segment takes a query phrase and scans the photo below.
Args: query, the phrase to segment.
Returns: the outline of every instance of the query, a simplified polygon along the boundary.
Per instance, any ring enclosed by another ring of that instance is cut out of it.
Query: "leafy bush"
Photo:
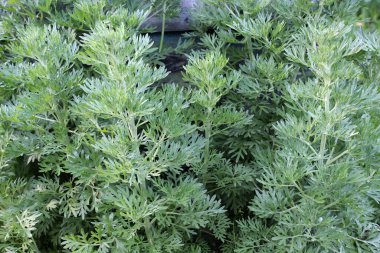
[[[380,39],[377,13],[372,10],[380,7],[377,1],[241,0],[204,0],[193,14],[195,31],[184,35],[185,41],[175,49],[163,48],[162,40],[157,46],[141,26],[151,13],[172,16],[179,1],[92,1],[19,0],[3,2],[0,23],[0,252],[333,252],[378,252],[380,248],[380,91]],[[166,57],[174,52],[186,58],[181,80],[176,82],[174,76],[164,65]]]

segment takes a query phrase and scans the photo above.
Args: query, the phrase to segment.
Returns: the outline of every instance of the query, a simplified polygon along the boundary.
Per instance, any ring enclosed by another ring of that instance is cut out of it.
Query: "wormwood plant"
[[[1,71],[1,182],[2,193],[0,218],[1,228],[1,250],[8,252],[38,252],[63,250],[70,252],[176,252],[187,247],[187,252],[198,252],[206,245],[194,236],[201,229],[207,229],[219,239],[223,239],[228,221],[220,202],[216,197],[208,194],[202,183],[187,169],[200,162],[206,142],[191,119],[188,111],[194,100],[192,91],[169,84],[161,89],[151,89],[152,84],[168,75],[164,68],[157,68],[148,64],[154,49],[148,36],[138,34],[136,29],[143,20],[132,24],[124,20],[115,20],[115,16],[103,16],[93,24],[82,21],[91,30],[78,36],[74,30],[51,25],[42,25],[40,19],[27,21],[26,25],[11,25],[12,13],[5,20],[7,27],[2,34],[6,44]],[[71,22],[81,31],[83,26]],[[27,7],[20,3],[15,9]],[[18,17],[22,21],[24,13],[20,13]]]
[[[356,1],[206,1],[204,12],[197,12],[199,22],[215,27],[218,38],[204,45],[208,47],[219,47],[237,61],[232,67],[241,69],[243,76],[235,94],[231,93],[226,103],[235,103],[251,107],[256,119],[264,123],[265,132],[273,133],[269,142],[265,133],[252,137],[247,134],[238,137],[224,144],[225,155],[241,141],[253,142],[254,147],[250,149],[253,166],[258,172],[257,181],[250,186],[257,192],[248,206],[250,213],[247,218],[239,219],[236,223],[239,231],[231,236],[231,243],[224,246],[225,252],[378,252],[380,245],[378,184],[379,178],[379,81],[372,78],[378,75],[379,65],[370,63],[378,61],[379,37],[375,34],[363,34],[362,28],[355,28],[356,17],[361,3]],[[246,54],[235,53],[241,50]],[[242,44],[240,48],[233,45]]]
[[[378,252],[380,248],[379,184],[380,144],[379,109],[380,41],[374,14],[370,12],[377,1],[242,0],[238,1],[204,0],[195,13],[196,31],[186,36],[195,38],[185,66],[181,83],[170,83],[170,72],[156,63],[162,58],[147,34],[142,34],[140,27],[149,15],[159,12],[165,17],[177,1],[92,1],[16,0],[2,3],[0,29],[0,252],[11,252],[264,252]]]
[[[189,63],[185,68],[186,72],[184,78],[194,85],[198,88],[195,94],[196,107],[194,107],[192,113],[196,117],[193,119],[201,125],[200,130],[203,131],[206,141],[202,163],[194,169],[197,174],[208,188],[210,192],[217,193],[219,197],[225,200],[226,205],[235,211],[237,211],[241,205],[241,201],[245,198],[242,194],[246,192],[246,185],[254,181],[255,172],[252,168],[243,164],[232,164],[230,160],[224,157],[222,152],[213,148],[214,140],[216,136],[224,134],[232,128],[236,129],[249,126],[251,122],[251,116],[245,111],[237,108],[231,104],[224,104],[218,105],[223,97],[236,87],[239,81],[241,81],[240,75],[241,73],[235,70],[230,71],[227,68],[228,59],[217,51],[211,50],[204,52],[196,53],[189,56]]]

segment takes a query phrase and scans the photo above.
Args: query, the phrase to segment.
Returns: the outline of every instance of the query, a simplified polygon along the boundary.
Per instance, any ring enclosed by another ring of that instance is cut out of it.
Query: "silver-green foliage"
[[[380,173],[380,91],[380,38],[378,32],[357,25],[366,1],[253,0],[204,0],[194,16],[198,30],[187,37],[199,36],[199,42],[186,57],[189,62],[184,67],[183,84],[170,83],[170,72],[156,64],[161,58],[148,35],[141,34],[139,27],[149,15],[160,11],[163,5],[178,1],[92,1],[18,0],[3,4],[0,26],[0,252],[212,252],[218,247],[224,252],[378,252],[380,245]],[[215,28],[213,34],[204,33],[207,27]]]
[[[195,103],[196,92],[188,88],[181,88],[173,83],[156,90],[153,85],[169,75],[163,67],[156,68],[150,64],[151,55],[155,50],[148,36],[139,34],[136,30],[141,23],[130,23],[128,19],[115,22],[114,17],[102,12],[101,17],[85,16],[96,23],[78,17],[79,10],[85,10],[83,2],[74,4],[73,19],[83,24],[67,23],[70,28],[64,28],[58,25],[42,25],[40,19],[26,21],[26,26],[10,24],[12,15],[3,18],[7,23],[5,53],[0,70],[1,86],[1,147],[0,160],[2,196],[0,200],[0,250],[7,252],[39,252],[45,250],[65,250],[69,252],[177,252],[186,247],[196,252],[206,247],[204,242],[194,239],[201,230],[211,231],[220,240],[224,240],[229,221],[220,200],[207,193],[205,186],[193,174],[193,165],[201,164],[206,141],[191,117],[190,108]],[[91,30],[79,36],[77,32],[84,28]],[[32,8],[20,3],[15,7],[22,9]],[[22,20],[24,13],[20,12],[17,18]],[[217,68],[216,64],[210,64],[210,68]]]
[[[358,1],[230,1],[206,0],[204,11],[195,12],[200,22],[215,27],[220,47],[233,57],[237,57],[236,61],[242,71],[242,80],[237,87],[237,93],[228,95],[230,100],[225,102],[252,108],[253,122],[256,126],[264,125],[264,133],[253,126],[258,136],[251,135],[247,128],[237,136],[236,129],[226,136],[225,150],[235,149],[245,142],[250,142],[254,147],[246,146],[245,158],[250,159],[257,174],[256,183],[250,185],[255,192],[248,206],[251,213],[249,217],[236,220],[240,231],[231,237],[232,246],[227,244],[224,248],[226,252],[338,252],[377,252],[380,247],[379,206],[379,141],[380,137],[379,118],[379,84],[375,77],[379,72],[379,34],[364,33],[357,25],[357,13],[362,3]],[[245,54],[237,54],[233,44],[242,44]],[[215,47],[215,40],[205,39],[209,47]],[[265,133],[274,132],[270,140]]]

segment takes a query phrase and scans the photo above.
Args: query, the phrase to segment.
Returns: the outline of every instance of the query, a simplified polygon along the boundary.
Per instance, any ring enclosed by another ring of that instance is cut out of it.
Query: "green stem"
[[[137,128],[135,122],[135,117],[131,116],[130,117],[128,123],[129,130],[131,137],[132,141],[136,143],[137,143],[138,137]]]
[[[144,221],[144,228],[147,238],[148,241],[150,245],[154,248],[153,239],[151,231],[151,224],[147,216],[146,218],[145,216]]]
[[[160,147],[166,136],[166,132],[164,131],[161,135],[161,136],[158,142],[152,150],[155,150],[152,157],[151,156],[151,160],[154,160],[157,155],[157,154],[160,149]]]
[[[154,247],[152,232],[151,222],[148,217],[145,217],[144,219],[144,223],[143,225],[148,242],[153,249]],[[143,179],[140,185],[140,193],[141,197],[145,198],[147,202],[148,199],[148,193],[145,179]]]
[[[210,119],[210,115],[212,111],[212,108],[208,108],[207,112],[207,116],[205,124],[205,138],[206,140],[204,158],[204,167],[205,171],[204,175],[206,174],[208,167],[210,155],[210,144],[211,134],[212,128]]]
[[[250,36],[246,36],[245,38],[247,42],[246,43],[248,44],[246,44],[248,52],[249,52],[250,60],[253,60],[254,59],[253,48],[252,44],[252,40]],[[248,13],[244,11],[244,18],[248,18],[249,14]]]
[[[318,14],[317,12],[317,17],[318,19],[321,15],[322,14],[325,2],[325,0],[321,0],[319,3]]]
[[[250,59],[251,60],[255,59],[254,58],[252,43],[252,41],[250,37],[245,38],[247,39],[247,49],[249,53]]]
[[[348,152],[350,151],[346,150],[344,151],[335,157],[331,159],[330,159],[325,163],[328,165],[329,165],[336,161],[345,155],[349,153]]]
[[[320,156],[319,164],[321,167],[324,163],[324,158],[326,151],[327,133],[328,132],[326,132],[322,134],[322,136],[320,145],[319,158]],[[324,103],[325,117],[327,117],[330,112],[330,95],[331,91],[329,85],[330,87],[331,82],[330,81],[326,81],[325,83],[325,87],[328,89],[324,98]],[[328,131],[329,125],[329,123],[328,123],[326,131]]]
[[[206,125],[205,134],[206,141],[205,150],[205,160],[206,168],[208,163],[210,152],[210,145],[211,125],[209,121]]]
[[[135,117],[131,116],[130,117],[128,123],[128,125],[131,136],[132,141],[137,144],[138,140],[138,136],[137,127],[135,121]],[[151,229],[151,223],[148,217],[144,217],[144,228],[147,239],[150,245],[154,248],[153,239]],[[140,188],[140,192],[141,196],[146,198],[147,201],[148,199],[148,194],[145,177],[144,179],[143,177],[141,180]],[[136,148],[138,148],[137,145]]]
[[[163,48],[164,36],[165,30],[166,14],[166,0],[163,5],[162,23],[161,34],[159,49],[159,53],[161,53]]]

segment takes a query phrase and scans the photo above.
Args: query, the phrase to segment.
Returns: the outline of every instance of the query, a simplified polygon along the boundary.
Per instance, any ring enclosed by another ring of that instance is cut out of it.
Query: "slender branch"
[[[326,151],[327,134],[327,130],[329,129],[325,129],[325,131],[322,135],[320,146],[319,157],[319,164],[321,167],[324,163],[324,158]],[[327,117],[330,112],[330,97],[331,91],[329,88],[331,82],[328,80],[325,81],[325,86],[328,90],[325,95],[324,98],[324,103],[325,117]],[[330,126],[329,122],[326,127],[327,128],[331,127]]]
[[[207,172],[210,156],[210,143],[212,128],[210,118],[210,116],[212,112],[212,108],[208,108],[207,111],[207,116],[205,124],[205,130],[204,128],[205,134],[206,143],[205,145],[204,162],[204,168]]]
[[[164,38],[165,29],[166,15],[166,0],[163,5],[162,23],[161,34],[159,49],[159,53],[162,53]]]
[[[331,159],[328,159],[326,163],[328,165],[332,164],[334,162],[339,159],[343,156],[348,153],[348,150],[346,150],[344,151],[338,155]]]

